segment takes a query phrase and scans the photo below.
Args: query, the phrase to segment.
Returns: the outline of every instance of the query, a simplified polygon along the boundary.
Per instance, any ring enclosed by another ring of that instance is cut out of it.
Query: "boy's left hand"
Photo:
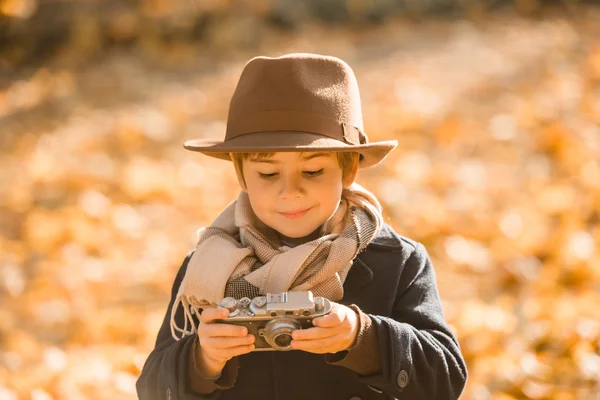
[[[318,354],[331,353],[336,353],[340,351],[346,350],[354,344],[359,330],[359,323],[357,314],[351,309],[343,305],[331,301],[332,308],[329,314],[316,318],[312,321],[314,326],[311,328],[293,331],[292,334],[293,341],[291,343],[291,348]]]

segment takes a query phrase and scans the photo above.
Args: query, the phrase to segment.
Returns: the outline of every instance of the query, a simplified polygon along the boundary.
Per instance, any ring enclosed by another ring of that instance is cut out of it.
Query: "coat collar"
[[[383,224],[373,239],[367,247],[367,251],[369,248],[386,249],[393,251],[399,251],[402,247],[402,243],[398,234],[387,224]]]
[[[373,277],[373,269],[363,261],[364,257],[359,254],[354,260],[353,264],[349,271],[344,284],[344,296],[350,295],[362,289],[372,281]],[[364,252],[371,250],[386,251],[396,252],[401,251],[402,244],[398,236],[389,225],[384,224],[367,247]]]

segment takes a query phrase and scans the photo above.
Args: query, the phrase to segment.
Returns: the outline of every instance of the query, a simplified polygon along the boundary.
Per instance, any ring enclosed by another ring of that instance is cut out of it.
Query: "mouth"
[[[298,219],[304,216],[313,207],[301,210],[296,210],[288,212],[281,212],[280,214],[290,219]]]

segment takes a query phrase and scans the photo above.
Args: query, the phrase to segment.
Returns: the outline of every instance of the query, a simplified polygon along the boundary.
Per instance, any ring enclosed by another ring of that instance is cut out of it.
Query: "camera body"
[[[312,319],[326,315],[332,310],[330,301],[322,297],[314,297],[311,291],[290,291],[275,294],[270,293],[250,299],[246,297],[237,300],[232,297],[224,298],[219,305],[220,308],[227,308],[230,312],[229,317],[217,320],[214,322],[246,326],[249,333],[255,336],[255,351],[271,351],[275,350],[284,351],[293,350],[290,346],[292,338],[291,334],[293,330],[313,327]]]

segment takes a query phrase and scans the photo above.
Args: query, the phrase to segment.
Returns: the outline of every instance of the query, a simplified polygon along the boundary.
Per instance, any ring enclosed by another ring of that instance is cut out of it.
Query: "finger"
[[[332,309],[330,313],[322,317],[316,318],[313,321],[313,325],[320,327],[333,327],[341,324],[345,320],[346,312],[346,307],[336,304],[336,306],[332,306]]]
[[[244,345],[222,349],[206,348],[201,349],[210,359],[223,362],[228,360],[234,357],[242,354],[246,354],[253,351],[255,347],[253,343],[249,345]]]
[[[212,323],[216,319],[220,319],[229,317],[229,310],[225,308],[205,308],[200,315],[200,321],[204,323]]]
[[[244,326],[240,326],[232,324],[220,323],[212,323],[204,324],[202,322],[198,328],[198,335],[201,337],[242,337],[248,335],[248,329]]]
[[[302,350],[320,354],[331,352],[336,352],[340,350],[345,342],[346,336],[342,334],[339,334],[329,337],[312,340],[292,340],[291,347],[294,349]]]
[[[340,326],[329,328],[313,327],[313,328],[294,330],[292,333],[292,338],[295,340],[311,340],[330,337],[341,333],[341,324]]]
[[[222,349],[232,348],[252,344],[255,342],[255,336],[250,334],[243,337],[213,337],[201,338],[200,344],[203,348]]]

